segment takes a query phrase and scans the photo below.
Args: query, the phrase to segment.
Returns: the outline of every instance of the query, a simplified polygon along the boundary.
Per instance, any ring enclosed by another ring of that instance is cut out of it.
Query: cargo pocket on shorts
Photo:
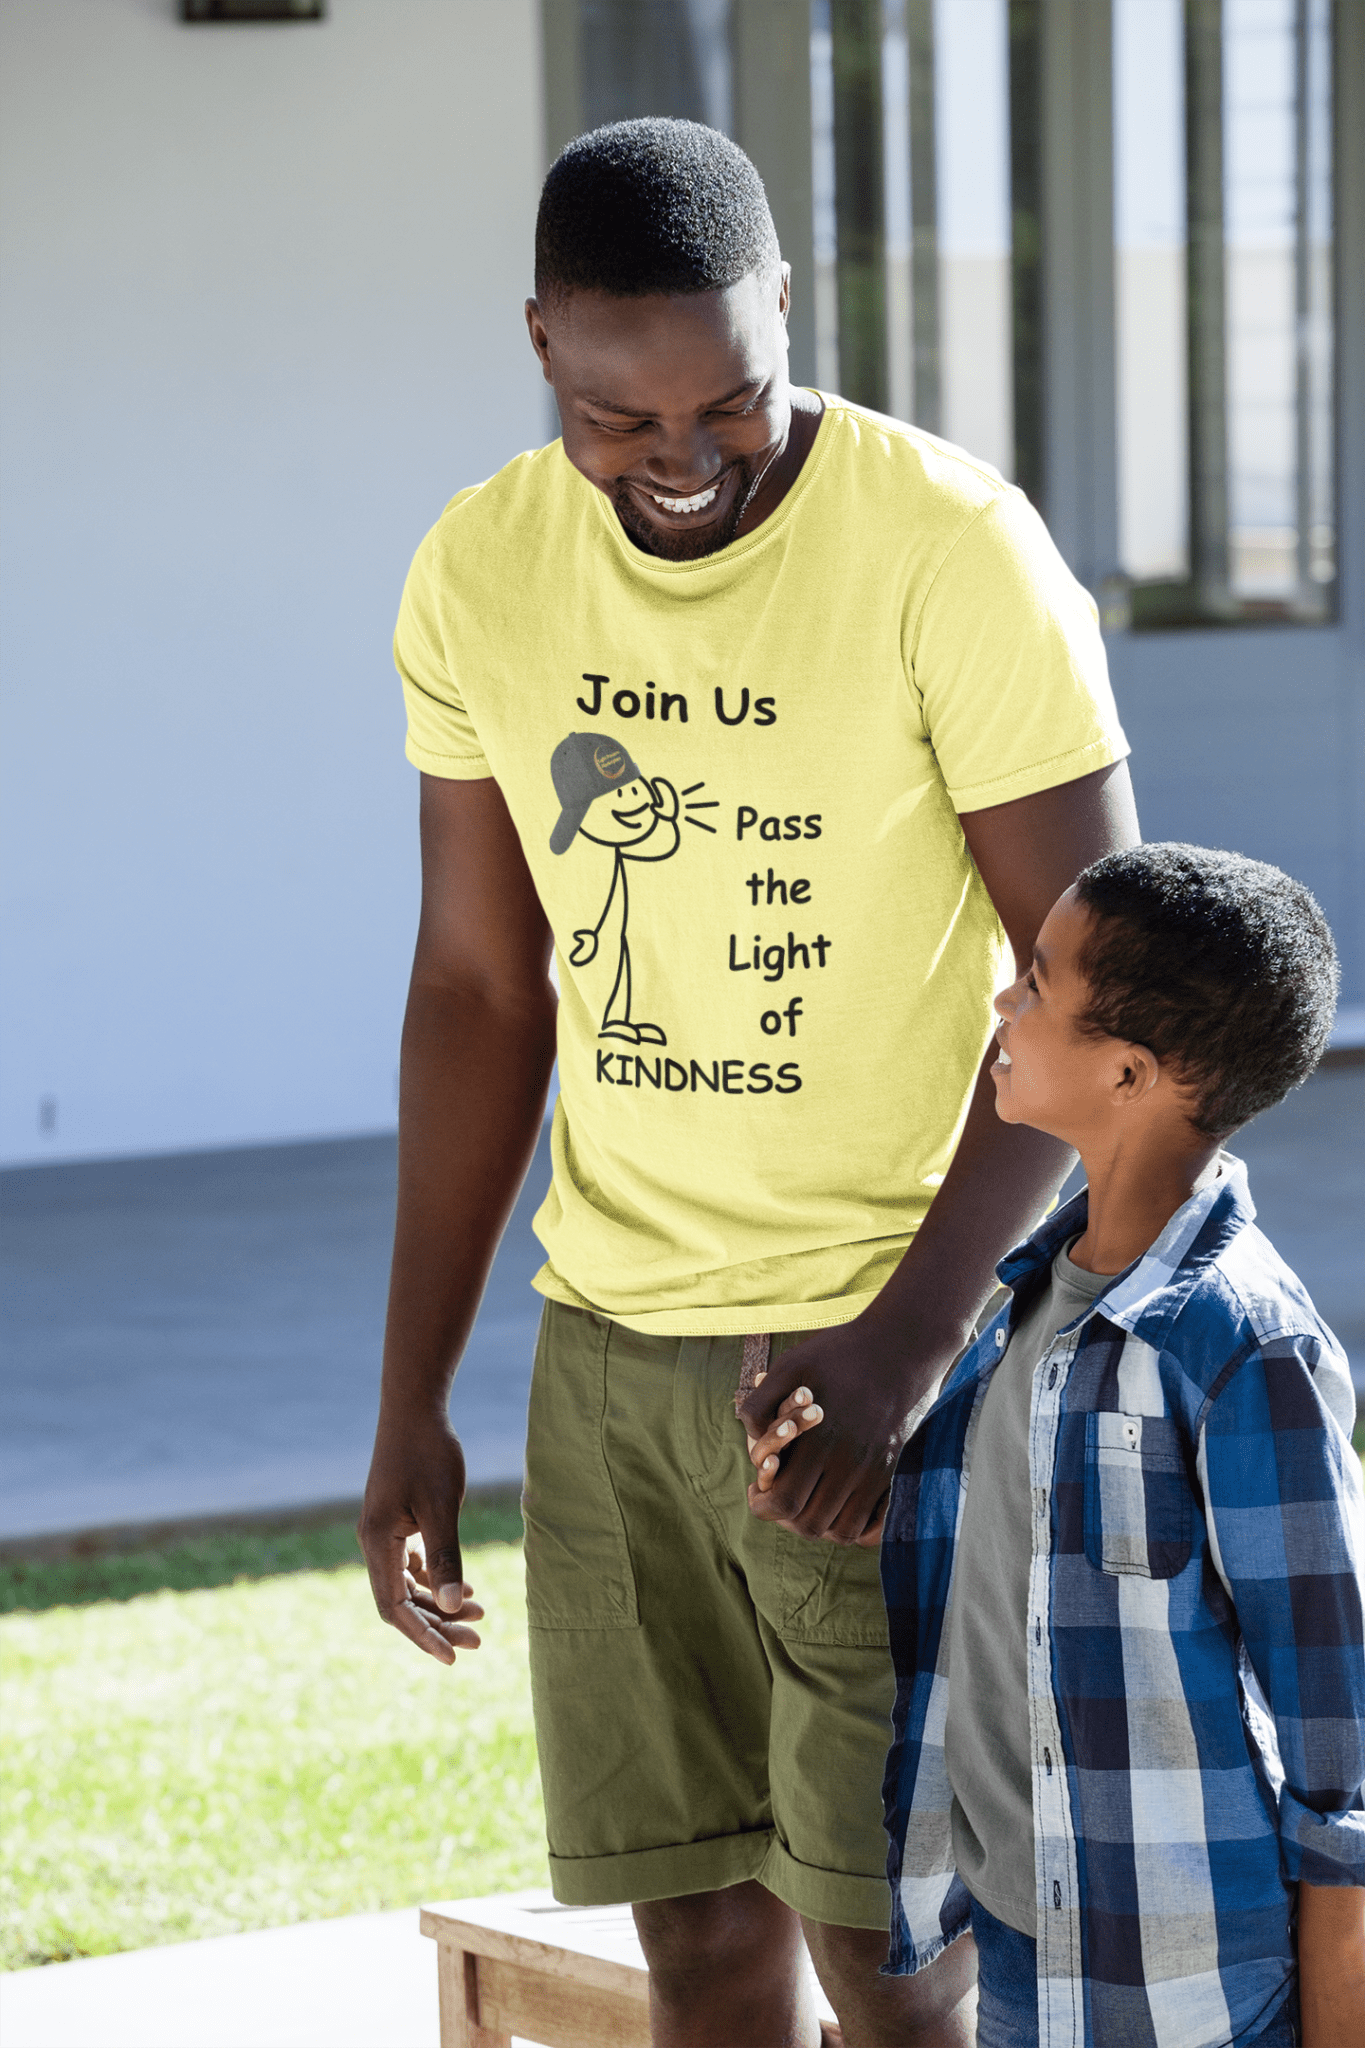
[[[1084,1485],[1084,1533],[1086,1557],[1092,1566],[1111,1575],[1133,1575],[1158,1580],[1175,1577],[1189,1562],[1192,1544],[1191,1497],[1177,1427],[1169,1417],[1130,1415],[1116,1410],[1087,1413]]]
[[[797,1536],[777,1527],[776,1581],[779,1609],[776,1627],[783,1640],[799,1643],[873,1647],[888,1644],[887,1621],[880,1580],[879,1553],[875,1549],[849,1548]]]
[[[603,1443],[609,1322],[587,1313],[550,1302],[543,1313],[537,1343],[528,1416],[526,1474],[523,1498],[528,1619],[531,1628],[559,1631],[628,1628],[639,1626],[637,1596],[624,1523],[609,1470]]]

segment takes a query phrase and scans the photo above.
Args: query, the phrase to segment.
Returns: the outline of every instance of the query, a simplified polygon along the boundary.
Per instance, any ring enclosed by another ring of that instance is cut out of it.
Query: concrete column
[[[792,378],[801,384],[816,381],[811,125],[810,0],[732,0],[734,137],[753,160],[763,178],[783,255],[792,267],[792,301],[789,322]]]
[[[886,266],[881,48],[883,28],[881,0],[830,0],[833,69],[839,359],[840,389],[845,397],[880,411],[887,405]]]
[[[586,124],[580,24],[580,0],[541,0],[546,170],[570,140],[585,130]]]

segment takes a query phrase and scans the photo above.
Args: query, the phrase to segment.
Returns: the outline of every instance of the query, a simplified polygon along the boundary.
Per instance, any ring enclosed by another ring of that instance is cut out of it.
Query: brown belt
[[[754,1390],[761,1376],[767,1373],[770,1355],[771,1337],[765,1333],[750,1333],[743,1338],[741,1372],[735,1396],[736,1412]]]

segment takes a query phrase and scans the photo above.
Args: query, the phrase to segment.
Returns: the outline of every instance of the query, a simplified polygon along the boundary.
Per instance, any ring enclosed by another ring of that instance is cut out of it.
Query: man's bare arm
[[[513,825],[497,783],[447,781],[423,775],[421,805],[423,888],[421,917],[403,1035],[400,1087],[398,1208],[378,1427],[359,1532],[380,1614],[440,1661],[453,1662],[455,1646],[477,1641],[459,1615],[463,1580],[457,1521],[465,1482],[464,1456],[447,1420],[447,1396],[500,1239],[537,1141],[555,1049],[555,995],[548,975],[552,940]],[[425,1586],[404,1571],[407,1540],[419,1530],[426,1546]]]
[[[850,1323],[814,1334],[782,1357],[741,1411],[748,1434],[760,1438],[770,1427],[779,1405],[799,1383],[811,1388],[827,1419],[788,1451],[781,1474],[769,1491],[749,1488],[753,1512],[807,1535],[848,1543],[871,1537],[878,1523],[913,1406],[962,1348],[995,1283],[994,1268],[1007,1249],[1035,1226],[1075,1161],[1070,1148],[1026,1127],[1005,1125],[995,1115],[991,1049],[982,1065],[958,1150],[924,1222],[895,1272],[869,1307]],[[1107,852],[1138,841],[1137,819],[1126,765],[1120,764],[1058,788],[962,817],[963,833],[1016,956],[1025,960],[1049,908],[1083,868]]]

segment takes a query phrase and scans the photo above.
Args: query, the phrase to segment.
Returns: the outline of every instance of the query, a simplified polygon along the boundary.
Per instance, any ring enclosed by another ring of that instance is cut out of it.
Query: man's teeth
[[[1007,1068],[1011,1066],[1012,1062],[1009,1053],[1002,1047],[998,1049],[997,1060],[997,1064]]]
[[[662,508],[674,513],[692,513],[705,508],[715,499],[718,487],[712,487],[692,497],[684,498],[672,498],[651,494]]]

